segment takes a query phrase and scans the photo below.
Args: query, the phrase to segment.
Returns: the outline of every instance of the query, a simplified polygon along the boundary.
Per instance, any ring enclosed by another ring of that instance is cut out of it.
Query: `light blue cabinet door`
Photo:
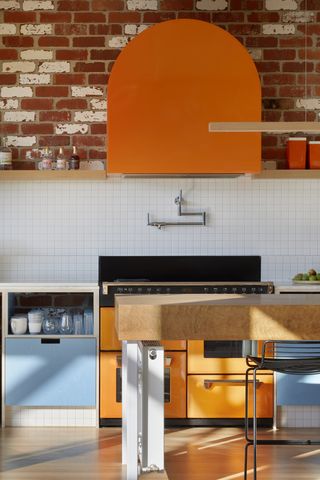
[[[93,407],[96,403],[96,339],[61,339],[59,343],[42,343],[40,339],[20,339],[8,338],[6,342],[5,393],[5,403],[9,405],[30,406],[72,406]]]
[[[277,405],[320,405],[320,375],[290,375],[278,373],[276,374],[277,388]]]

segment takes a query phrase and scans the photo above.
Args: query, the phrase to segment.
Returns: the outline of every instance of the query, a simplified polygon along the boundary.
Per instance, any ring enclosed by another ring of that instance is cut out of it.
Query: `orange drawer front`
[[[100,352],[100,418],[121,418],[122,413],[121,394],[121,354],[116,352]],[[170,418],[186,418],[186,354],[183,352],[168,352],[165,356],[165,417]]]
[[[247,367],[245,358],[204,358],[204,341],[188,341],[188,373],[191,374],[213,373],[222,374],[229,374],[245,373]]]
[[[100,350],[113,351],[117,350],[121,350],[121,343],[119,342],[115,328],[115,308],[111,307],[106,308],[100,308]],[[166,350],[186,350],[186,341],[163,341],[162,344]]]
[[[188,393],[187,397],[188,407],[188,418],[244,418],[245,414],[245,375],[188,375]],[[271,418],[273,415],[273,375],[258,375],[259,382],[257,390],[257,416],[263,418]],[[250,396],[249,407],[249,415],[252,416],[252,387],[250,384],[249,391]]]

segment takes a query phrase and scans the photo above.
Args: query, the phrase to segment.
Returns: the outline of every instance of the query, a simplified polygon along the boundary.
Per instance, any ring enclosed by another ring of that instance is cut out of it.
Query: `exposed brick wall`
[[[114,61],[127,42],[150,25],[169,19],[180,18],[196,18],[221,26],[237,37],[250,52],[260,73],[263,90],[263,120],[316,120],[320,110],[320,0],[0,0],[0,33],[1,37],[0,56],[1,65],[0,82],[1,133],[6,136],[13,149],[16,169],[31,166],[25,159],[26,150],[47,145],[57,149],[60,145],[70,154],[72,145],[77,145],[82,159],[105,159],[106,84]],[[263,135],[263,159],[277,159],[283,165],[285,136]]]

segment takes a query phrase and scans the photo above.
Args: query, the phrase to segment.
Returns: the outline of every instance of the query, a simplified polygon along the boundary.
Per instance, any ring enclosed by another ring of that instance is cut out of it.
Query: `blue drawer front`
[[[16,339],[6,339],[5,400],[6,405],[31,406],[71,406],[94,407],[96,403],[96,339],[61,339],[60,343],[41,343],[41,339]]]
[[[276,375],[277,387],[277,405],[320,405],[320,375],[289,375],[277,373]]]

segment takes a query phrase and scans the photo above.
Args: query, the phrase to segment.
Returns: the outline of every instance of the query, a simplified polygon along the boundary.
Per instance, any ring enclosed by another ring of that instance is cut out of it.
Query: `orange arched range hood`
[[[256,173],[261,170],[261,133],[210,133],[208,129],[209,122],[261,121],[261,90],[259,77],[254,64],[247,50],[231,35],[217,26],[199,20],[173,20],[161,23],[147,29],[130,42],[123,50],[116,61],[111,74],[108,87],[108,173],[143,175],[171,174],[194,175],[218,174]]]

